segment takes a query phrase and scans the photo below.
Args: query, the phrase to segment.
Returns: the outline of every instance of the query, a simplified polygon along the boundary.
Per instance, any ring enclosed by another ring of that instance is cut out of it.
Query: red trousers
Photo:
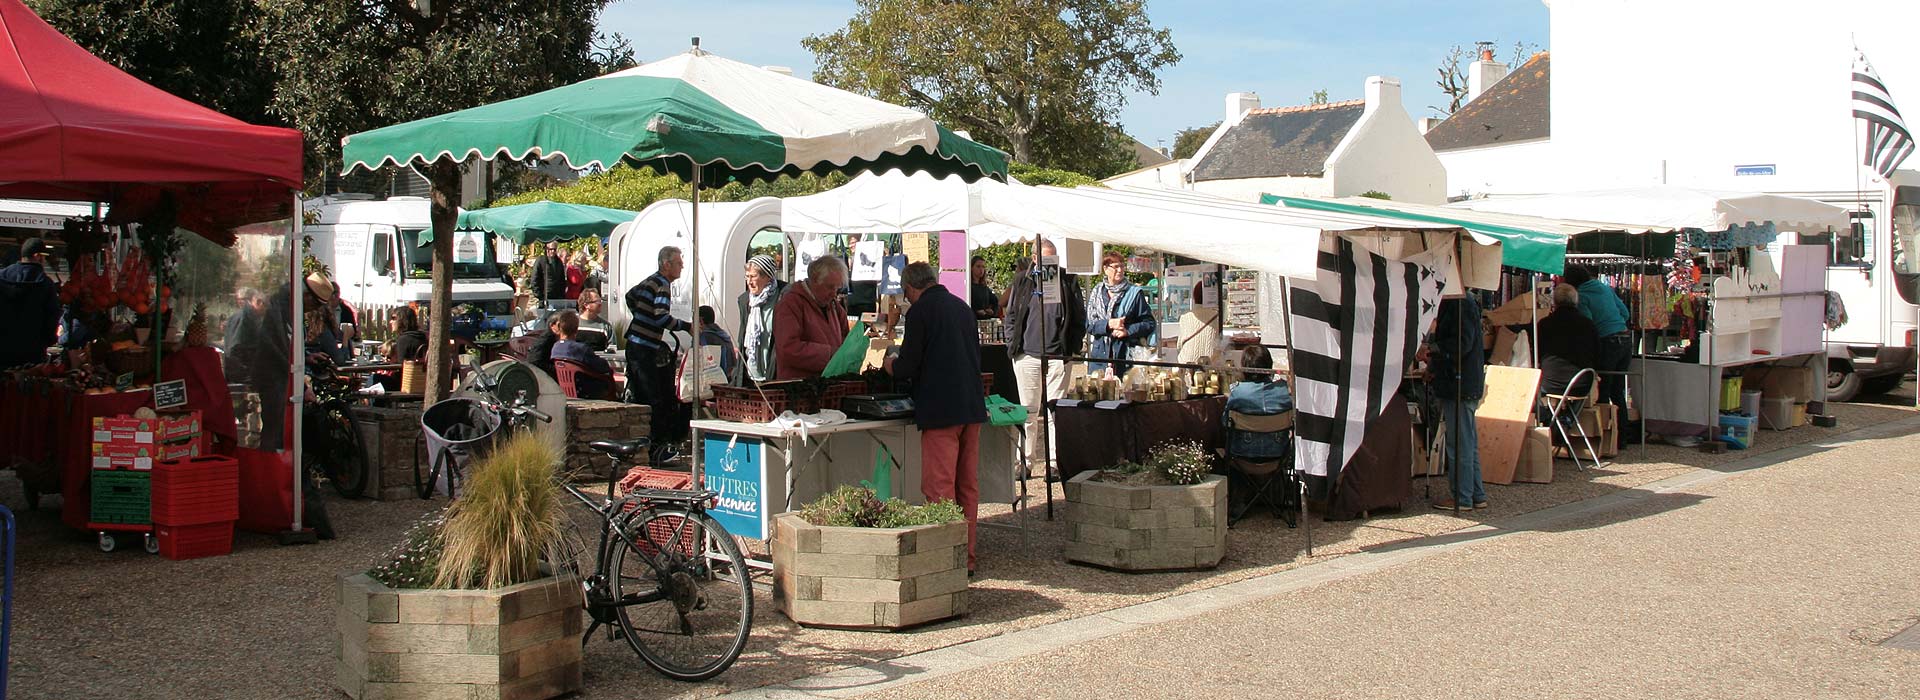
[[[978,481],[978,452],[981,424],[976,423],[921,431],[922,460],[921,491],[927,503],[950,499],[960,505],[964,511],[968,529],[968,569],[974,569],[979,496]]]

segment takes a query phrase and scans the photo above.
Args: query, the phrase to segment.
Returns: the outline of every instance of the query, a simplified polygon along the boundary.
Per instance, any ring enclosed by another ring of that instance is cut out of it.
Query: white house
[[[1447,170],[1447,197],[1458,199],[1494,193],[1511,194],[1547,192],[1551,119],[1551,58],[1547,52],[1536,54],[1512,72],[1485,52],[1467,68],[1467,101],[1458,111],[1425,132],[1426,140]]]
[[[1427,134],[1448,169],[1448,195],[1490,196],[1660,185],[1808,196],[1858,211],[1856,229],[1799,239],[1833,243],[1827,286],[1844,297],[1851,322],[1827,336],[1841,351],[1829,368],[1857,370],[1857,363],[1911,365],[1920,293],[1920,158],[1911,158],[1889,179],[1863,166],[1864,128],[1853,114],[1853,62],[1857,51],[1867,56],[1911,128],[1920,128],[1920,43],[1912,39],[1920,21],[1920,3],[1913,0],[1825,0],[1821,2],[1754,2],[1750,0],[1542,0],[1550,9],[1550,57],[1537,57],[1537,80],[1526,63]],[[1535,130],[1530,120],[1545,114],[1547,129]],[[1536,102],[1543,86],[1548,100]]]
[[[1257,94],[1228,93],[1224,121],[1184,166],[1185,182],[1190,189],[1240,200],[1257,201],[1261,194],[1334,197],[1358,195],[1372,190],[1386,193],[1396,200],[1436,204],[1445,201],[1446,171],[1403,108],[1399,81],[1379,76],[1367,78],[1365,100],[1262,109]],[[1164,180],[1165,171],[1128,174],[1142,180]]]

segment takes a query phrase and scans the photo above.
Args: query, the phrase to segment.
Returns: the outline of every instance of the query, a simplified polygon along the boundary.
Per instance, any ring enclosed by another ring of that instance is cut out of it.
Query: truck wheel
[[[1860,391],[1861,395],[1874,396],[1886,394],[1898,389],[1905,379],[1903,372],[1889,375],[1885,375],[1862,380]]]
[[[1861,391],[1862,381],[1858,374],[1854,372],[1850,366],[1840,363],[1830,363],[1827,374],[1827,393],[1826,400],[1833,402],[1849,402]]]

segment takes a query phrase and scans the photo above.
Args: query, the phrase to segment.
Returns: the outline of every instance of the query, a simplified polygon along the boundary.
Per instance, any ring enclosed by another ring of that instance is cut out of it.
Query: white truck
[[[1828,235],[1801,235],[1798,242],[1825,244],[1831,249],[1826,287],[1841,297],[1848,317],[1847,324],[1827,332],[1828,367],[1827,398],[1832,401],[1847,401],[1859,395],[1883,394],[1898,388],[1906,374],[1915,369],[1916,328],[1920,323],[1915,309],[1920,308],[1920,178],[1908,169],[1897,173],[1893,184],[1857,193],[1830,193],[1820,198],[1855,209],[1853,228]]]
[[[307,201],[303,207],[309,217],[303,233],[311,239],[310,252],[328,267],[345,301],[359,311],[368,337],[384,337],[386,314],[394,307],[413,303],[425,309],[431,298],[431,243],[422,243],[422,234],[431,229],[430,200],[418,197],[392,197],[378,201],[367,195],[340,194]],[[455,233],[452,299],[456,305],[472,305],[487,315],[480,329],[504,330],[512,326],[514,289],[504,281],[498,267],[502,253],[491,233],[464,231]]]

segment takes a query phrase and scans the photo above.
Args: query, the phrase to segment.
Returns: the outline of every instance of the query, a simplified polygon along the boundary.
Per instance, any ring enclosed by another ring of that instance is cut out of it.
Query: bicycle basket
[[[499,432],[501,417],[480,400],[469,398],[451,398],[436,403],[423,412],[420,419],[430,464],[446,465],[439,478],[444,480],[447,473],[455,468],[464,471],[470,462],[481,455]],[[447,491],[445,482],[441,481],[435,486],[442,494]]]

